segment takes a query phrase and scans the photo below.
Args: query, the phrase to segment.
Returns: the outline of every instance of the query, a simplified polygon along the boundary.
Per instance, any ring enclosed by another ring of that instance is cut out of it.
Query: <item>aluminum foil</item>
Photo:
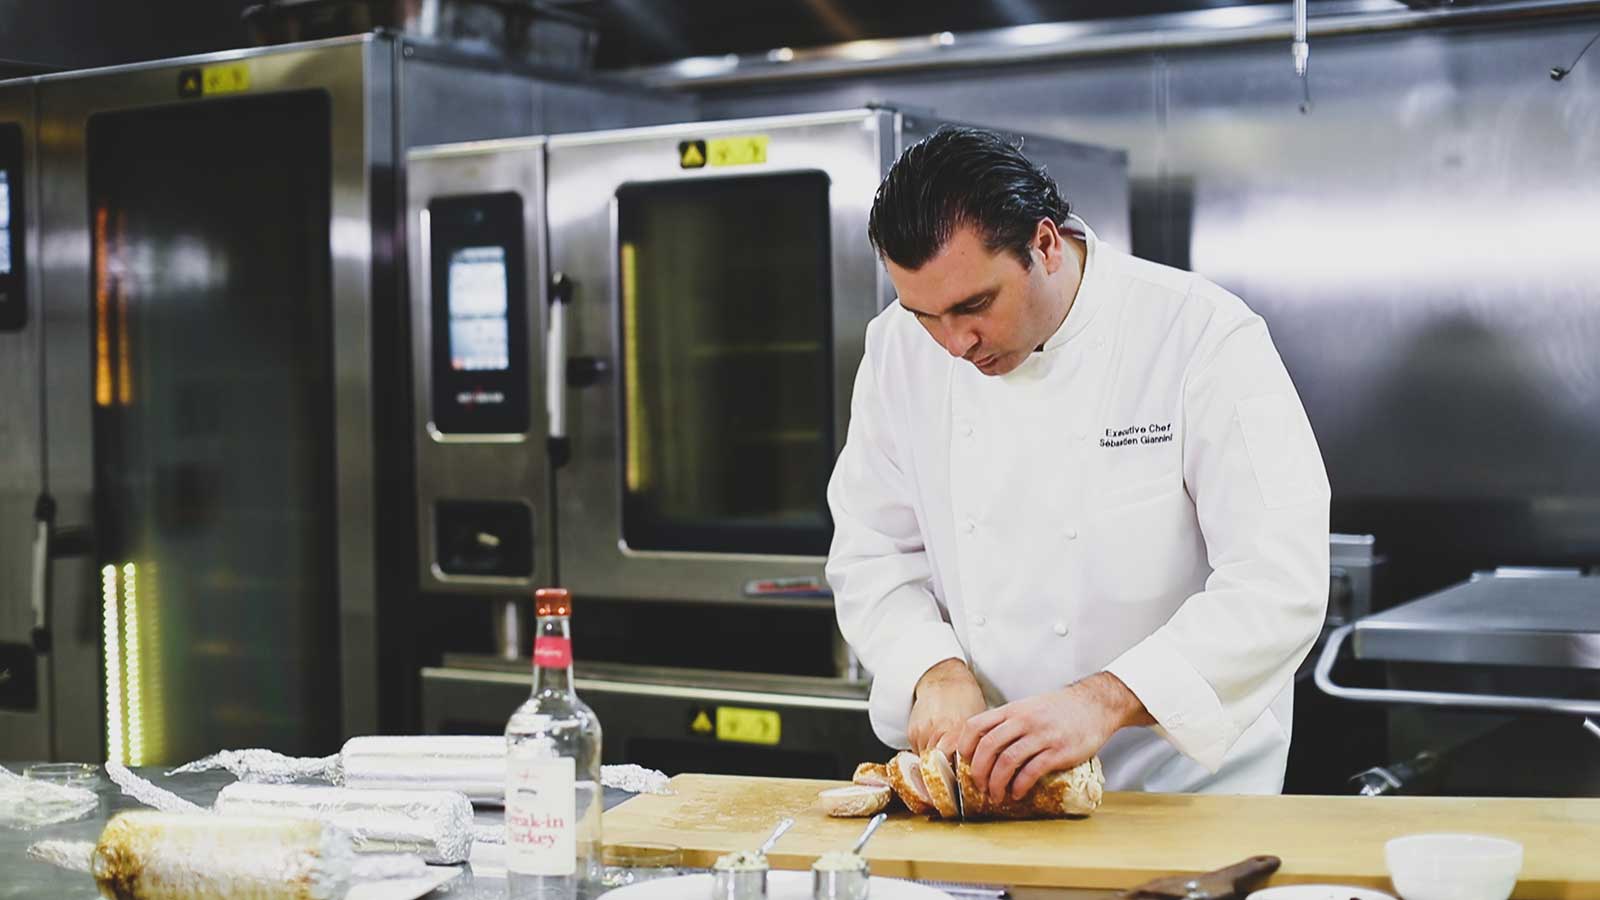
[[[70,821],[81,818],[99,807],[99,798],[95,792],[86,788],[70,785],[63,785],[22,777],[0,765],[0,828],[28,829]]]
[[[467,795],[474,804],[503,805],[505,788],[505,739],[499,736],[446,736],[372,736],[351,738],[340,752],[341,772],[336,782],[352,788],[371,789],[425,789],[457,791]]]
[[[130,771],[126,766],[114,761],[109,761],[104,765],[107,773],[113,782],[127,795],[140,802],[163,812],[184,813],[208,812],[206,809],[156,785]]]
[[[364,736],[350,739],[336,756],[317,758],[293,758],[262,749],[224,751],[170,771],[172,775],[225,769],[246,783],[282,784],[303,779],[320,779],[336,785],[364,789],[437,790],[461,792],[475,805],[503,805],[505,778],[505,742],[502,736]],[[638,793],[670,794],[667,777],[660,772],[633,765],[602,766],[602,785]]]
[[[352,879],[355,857],[348,834],[315,820],[222,816],[137,811],[120,814],[108,822],[90,858],[90,870],[105,896],[174,897],[223,896],[267,900],[332,900],[343,897]]]
[[[294,758],[263,749],[254,748],[242,750],[227,750],[181,766],[168,772],[169,776],[225,769],[242,781],[257,783],[287,783],[306,778],[335,780],[340,766],[338,755],[318,758]]]
[[[47,840],[34,843],[27,848],[26,854],[30,859],[56,866],[63,869],[88,873],[90,869],[90,859],[95,846],[92,842],[54,840]]]
[[[473,809],[465,795],[451,791],[374,790],[311,786],[234,783],[221,789],[213,808],[222,814],[314,818],[351,833],[355,850],[362,853],[407,853],[420,855],[427,863],[452,864],[467,860],[473,838]]]
[[[381,881],[393,879],[412,879],[430,877],[429,867],[420,856],[405,854],[369,854],[358,856],[351,865],[351,877],[353,881],[360,882]]]
[[[663,772],[631,764],[602,766],[602,786],[637,793],[668,795],[672,793],[669,786],[670,779]]]

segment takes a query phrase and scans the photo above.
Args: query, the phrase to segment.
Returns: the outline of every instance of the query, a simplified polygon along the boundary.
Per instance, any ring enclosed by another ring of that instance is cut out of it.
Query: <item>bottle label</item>
[[[572,662],[571,642],[569,638],[548,636],[542,636],[535,639],[533,659],[535,666],[543,668],[567,668]]]
[[[514,749],[508,754],[505,811],[508,870],[521,874],[551,876],[570,876],[576,873],[576,798],[575,759],[567,757],[519,758]]]

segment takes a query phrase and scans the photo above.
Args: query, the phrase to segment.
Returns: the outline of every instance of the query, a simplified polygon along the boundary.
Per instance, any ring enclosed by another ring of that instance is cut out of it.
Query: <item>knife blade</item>
[[[1156,879],[1116,895],[1124,900],[1226,900],[1242,896],[1264,881],[1281,866],[1281,860],[1274,856],[1261,855],[1249,858],[1215,871],[1194,875],[1176,875]]]

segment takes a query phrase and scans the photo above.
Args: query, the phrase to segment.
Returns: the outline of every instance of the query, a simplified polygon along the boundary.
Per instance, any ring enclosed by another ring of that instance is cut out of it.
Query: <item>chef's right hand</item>
[[[949,757],[955,752],[964,727],[968,719],[985,711],[987,707],[978,683],[964,660],[953,658],[940,662],[925,672],[916,685],[908,729],[908,736],[913,750],[920,754],[930,747],[937,747]]]

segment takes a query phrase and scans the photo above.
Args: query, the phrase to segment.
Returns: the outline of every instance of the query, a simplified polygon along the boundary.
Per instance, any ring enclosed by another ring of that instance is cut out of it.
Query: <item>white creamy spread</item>
[[[714,868],[719,870],[746,871],[768,869],[768,864],[766,858],[763,854],[753,851],[740,851],[740,852],[723,855],[716,860]]]
[[[864,858],[850,851],[829,851],[818,858],[813,865],[813,869],[821,871],[840,871],[863,870],[867,868],[867,863]]]

